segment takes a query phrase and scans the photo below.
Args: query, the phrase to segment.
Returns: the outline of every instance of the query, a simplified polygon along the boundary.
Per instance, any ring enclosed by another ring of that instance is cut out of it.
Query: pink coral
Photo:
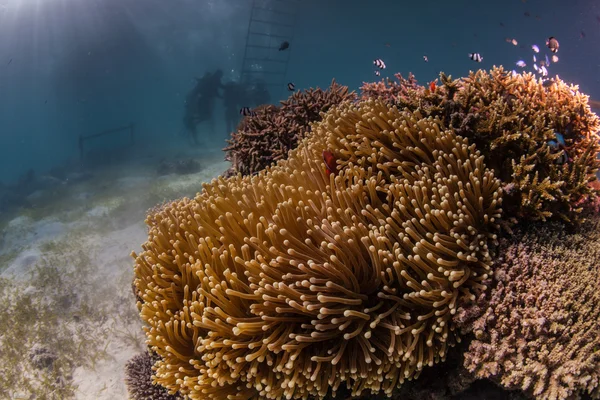
[[[510,389],[520,389],[539,399],[578,399],[584,392],[596,399],[600,398],[600,270],[600,219],[597,214],[574,233],[566,233],[560,224],[547,224],[503,241],[495,268],[494,278],[497,282],[487,301],[458,311],[456,319],[462,320],[462,327],[470,326],[476,336],[465,355],[465,367],[479,378],[490,378]]]
[[[377,82],[364,82],[360,89],[362,99],[377,98],[381,98],[387,102],[394,102],[399,98],[406,97],[413,91],[423,92],[424,88],[418,84],[413,74],[409,74],[408,80],[399,73],[394,74],[396,81],[387,78]]]

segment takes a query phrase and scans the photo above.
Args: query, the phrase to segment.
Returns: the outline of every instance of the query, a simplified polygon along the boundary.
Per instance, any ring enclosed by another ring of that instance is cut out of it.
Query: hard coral
[[[551,217],[573,222],[579,221],[581,208],[576,205],[594,194],[587,183],[593,180],[600,163],[596,156],[600,150],[598,131],[600,125],[598,117],[590,110],[587,96],[580,93],[577,86],[568,85],[558,78],[543,83],[530,73],[516,74],[494,67],[490,72],[479,70],[462,79],[454,80],[441,73],[441,85],[432,89],[417,86],[413,78],[408,80],[398,77],[399,83],[389,82],[363,86],[363,97],[381,96],[399,107],[420,112],[424,115],[437,117],[461,135],[469,139],[486,158],[486,162],[510,190],[505,199],[504,208],[507,213],[521,220],[544,220]],[[558,140],[555,133],[561,133],[567,143],[564,149],[554,150],[550,144]]]
[[[364,82],[360,89],[361,91],[361,99],[365,100],[370,99],[381,99],[387,102],[395,102],[406,96],[415,95],[422,95],[424,88],[418,84],[416,79],[413,74],[409,74],[408,80],[399,73],[397,73],[393,76],[396,78],[397,82],[389,78],[386,78],[378,82]]]
[[[576,233],[565,233],[564,226],[554,223],[533,227],[508,239],[503,239],[499,251],[500,256],[493,267],[496,284],[487,300],[470,310],[476,317],[469,323],[476,336],[465,356],[465,366],[479,377],[494,379],[508,389],[521,389],[537,399],[579,399],[586,393],[592,398],[600,399],[600,291],[600,218],[597,213],[588,221],[578,227]]]
[[[345,100],[351,100],[356,98],[356,94],[348,91],[348,87],[337,84],[334,79],[329,88],[325,90],[319,88],[296,92],[289,97],[286,101],[282,101],[280,107],[269,105],[262,106],[254,110],[255,114],[244,118],[228,142],[229,146],[223,150],[227,152],[226,160],[232,161],[232,168],[224,175],[229,176],[240,173],[244,176],[254,174],[277,161],[286,158],[289,151],[297,146],[299,142],[310,130],[310,123],[320,120],[320,112],[326,112],[333,106],[339,104]]]
[[[183,199],[159,210],[149,220],[149,237],[135,263],[135,281],[149,346],[160,355],[155,382],[192,399],[307,399],[310,395],[320,399],[346,385],[355,396],[365,391],[390,393],[406,379],[416,378],[424,367],[445,359],[448,350],[457,340],[451,318],[461,298],[472,298],[474,291],[484,290],[491,258],[489,245],[495,241],[501,209],[501,186],[472,144],[449,130],[444,130],[439,121],[370,100],[356,105],[349,102],[331,110],[289,157],[255,176],[213,179],[195,199]],[[326,174],[321,153],[328,148],[338,159],[338,174]]]
[[[182,398],[180,396],[170,395],[164,387],[152,384],[152,367],[158,359],[158,357],[147,352],[135,356],[126,363],[125,370],[125,378],[130,400],[177,400]]]

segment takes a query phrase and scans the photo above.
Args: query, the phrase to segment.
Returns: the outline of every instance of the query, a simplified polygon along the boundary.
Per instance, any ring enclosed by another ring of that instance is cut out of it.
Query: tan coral
[[[580,92],[577,86],[568,84],[557,77],[543,82],[531,73],[517,74],[495,67],[490,71],[478,70],[461,79],[454,80],[442,73],[440,86],[433,90],[416,85],[414,79],[407,80],[398,75],[398,82],[387,81],[363,85],[363,97],[381,97],[402,108],[439,118],[457,133],[469,139],[486,158],[486,163],[509,190],[505,196],[504,207],[507,214],[521,221],[556,219],[579,223],[581,211],[579,204],[594,195],[587,184],[594,179],[600,165],[597,155],[600,150],[600,120],[590,109],[588,96]],[[567,145],[562,149],[552,149],[549,142],[556,141],[555,132],[562,133]]]
[[[489,242],[494,242],[502,199],[499,183],[469,141],[441,127],[439,122],[370,100],[356,105],[348,103],[327,113],[323,121],[313,125],[313,133],[286,159],[255,176],[213,179],[194,199],[183,199],[157,211],[148,219],[149,237],[136,261],[136,288],[143,301],[139,304],[150,347],[162,357],[155,375],[158,383],[193,399],[307,399],[310,395],[322,399],[330,388],[334,394],[341,385],[347,385],[355,395],[368,390],[389,393],[406,379],[416,378],[424,367],[441,361],[457,339],[451,321],[459,299],[483,288],[491,260]],[[321,154],[326,148],[338,156],[339,174],[326,174]]]
[[[476,337],[465,356],[465,366],[480,378],[490,378],[509,389],[521,389],[538,400],[580,399],[585,393],[594,399],[600,399],[600,268],[600,220],[596,211],[590,221],[579,227],[577,233],[565,233],[564,227],[557,224],[533,227],[525,233],[519,233],[513,238],[504,240],[499,250],[501,255],[493,269],[497,283],[492,292],[484,313],[472,323]]]

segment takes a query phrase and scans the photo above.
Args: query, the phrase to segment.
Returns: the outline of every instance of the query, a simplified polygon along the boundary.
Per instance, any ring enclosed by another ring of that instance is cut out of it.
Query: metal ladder
[[[293,38],[297,12],[302,0],[253,0],[241,72],[241,82],[251,84],[261,81],[269,88],[271,92],[279,94],[281,90],[285,90],[285,78],[287,73],[290,56],[290,51],[293,46]],[[279,51],[280,44],[285,41],[290,42],[290,48],[284,51]]]

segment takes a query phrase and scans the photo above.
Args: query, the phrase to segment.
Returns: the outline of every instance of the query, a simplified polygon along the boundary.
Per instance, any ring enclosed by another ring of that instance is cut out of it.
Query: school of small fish
[[[557,54],[560,46],[558,39],[553,36],[549,36],[545,42],[546,46],[552,54],[550,58],[546,53],[543,59],[538,62],[536,55],[540,53],[540,47],[536,44],[532,44],[530,48],[533,52],[532,59],[533,61],[532,66],[536,73],[540,74],[542,79],[542,84],[546,87],[552,85],[556,80],[548,77],[549,74],[548,69],[552,63],[556,63],[560,60]],[[327,176],[337,173],[336,157],[328,150],[324,150],[322,155],[325,166],[325,172]],[[551,140],[547,142],[553,151],[559,151],[564,149],[565,143],[562,134],[555,132],[556,140]],[[386,64],[382,58],[377,58],[372,61],[375,67],[374,74],[381,77],[381,72],[386,69]],[[468,53],[469,59],[480,64],[484,60],[483,56],[478,52]],[[245,117],[250,116],[256,116],[256,112],[249,107],[242,107],[239,114]],[[508,37],[504,40],[511,45],[518,46],[520,42],[515,38]],[[285,41],[280,44],[278,50],[281,51],[287,50],[290,46],[289,42]],[[524,68],[528,65],[522,58],[515,63],[518,68]],[[287,82],[287,90],[293,92],[297,88],[293,82]],[[432,81],[429,85],[430,92],[435,92],[437,87],[436,81]],[[567,162],[568,158],[565,153],[559,162]],[[429,62],[428,55],[422,55],[423,62]],[[582,30],[579,38],[584,38],[585,34]],[[519,48],[524,49],[527,47],[522,44]],[[385,43],[385,47],[390,47],[390,43]],[[526,17],[530,16],[529,12],[525,12]],[[504,23],[500,23],[500,27],[504,27]],[[511,73],[518,74],[514,69]],[[597,16],[598,22],[600,22],[600,16]],[[536,19],[541,19],[538,15]],[[12,63],[12,58],[8,63]]]

